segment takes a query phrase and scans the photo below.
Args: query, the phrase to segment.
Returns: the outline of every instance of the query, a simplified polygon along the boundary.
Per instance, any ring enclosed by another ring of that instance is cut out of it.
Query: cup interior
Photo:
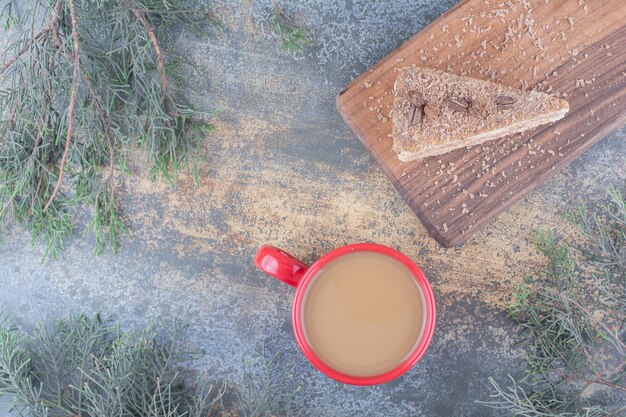
[[[423,355],[431,340],[435,321],[435,305],[432,290],[422,271],[407,257],[401,253],[385,246],[365,243],[361,243],[341,247],[330,252],[322,257],[309,268],[298,287],[294,301],[293,316],[293,325],[296,338],[304,354],[316,368],[331,378],[344,383],[356,385],[372,385],[387,382],[400,376],[413,366]],[[333,368],[317,355],[307,337],[307,329],[305,328],[304,309],[307,303],[309,290],[325,266],[332,261],[342,256],[356,252],[373,252],[387,256],[404,266],[415,280],[417,290],[421,299],[421,327],[413,345],[404,358],[392,369],[374,375],[350,375]]]

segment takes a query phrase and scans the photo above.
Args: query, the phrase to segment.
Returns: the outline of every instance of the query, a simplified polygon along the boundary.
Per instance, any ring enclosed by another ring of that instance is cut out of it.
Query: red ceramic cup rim
[[[388,382],[404,374],[419,361],[426,351],[434,332],[436,313],[434,296],[430,285],[421,269],[406,256],[399,252],[383,245],[367,243],[357,243],[338,248],[324,255],[308,268],[298,286],[294,300],[292,314],[292,321],[296,340],[307,359],[321,372],[333,379],[340,382],[353,385],[374,385]],[[425,321],[421,336],[415,348],[399,366],[385,373],[373,376],[355,377],[337,371],[324,363],[313,351],[306,338],[302,316],[302,309],[307,288],[321,268],[329,262],[343,255],[361,251],[367,251],[376,252],[391,257],[405,266],[416,280],[420,288],[424,299]]]

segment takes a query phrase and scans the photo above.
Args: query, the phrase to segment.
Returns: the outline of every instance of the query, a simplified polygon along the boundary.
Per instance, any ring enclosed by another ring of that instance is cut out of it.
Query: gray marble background
[[[1,227],[5,242],[0,247],[0,305],[27,328],[38,320],[68,316],[70,312],[100,312],[130,327],[175,318],[190,323],[187,345],[205,351],[198,366],[237,385],[242,379],[242,362],[264,341],[269,353],[281,352],[292,361],[304,387],[295,400],[300,416],[481,416],[489,413],[473,404],[487,395],[487,376],[506,382],[506,373],[516,373],[523,367],[523,353],[514,346],[514,327],[501,310],[517,278],[536,269],[543,260],[530,243],[537,228],[557,228],[564,237],[574,231],[560,216],[582,202],[601,199],[609,182],[623,186],[626,175],[624,130],[614,132],[463,245],[452,249],[442,249],[433,241],[334,109],[334,96],[348,82],[452,6],[454,1],[401,0],[392,2],[322,0],[280,2],[285,9],[312,31],[316,45],[298,57],[284,54],[266,28],[272,2],[243,0],[216,4],[217,14],[224,20],[222,33],[196,37],[182,32],[176,35],[176,49],[190,61],[184,65],[183,93],[199,110],[216,111],[216,130],[203,142],[200,186],[194,189],[190,175],[182,175],[176,187],[151,183],[138,167],[119,191],[124,197],[123,216],[132,231],[119,253],[93,258],[91,241],[69,241],[59,260],[41,262],[42,246],[14,224]],[[373,241],[400,249],[422,266],[433,286],[438,304],[437,328],[430,349],[420,363],[402,378],[378,387],[355,387],[338,384],[316,372],[299,352],[291,330],[290,313],[293,289],[256,271],[251,261],[257,247],[265,242],[279,245],[310,263],[332,248],[357,241]]]

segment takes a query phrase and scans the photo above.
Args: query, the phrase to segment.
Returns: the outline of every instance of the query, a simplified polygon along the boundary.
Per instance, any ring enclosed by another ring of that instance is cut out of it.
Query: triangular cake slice
[[[445,153],[458,148],[468,147],[492,140],[528,130],[563,118],[570,108],[568,103],[544,93],[532,91],[528,92],[487,81],[483,81],[426,68],[405,68],[400,71],[394,86],[395,97],[392,114],[394,149],[401,161],[408,161]]]

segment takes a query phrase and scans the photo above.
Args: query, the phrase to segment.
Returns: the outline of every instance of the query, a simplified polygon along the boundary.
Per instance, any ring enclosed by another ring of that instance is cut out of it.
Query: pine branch
[[[74,114],[80,71],[80,48],[78,36],[78,21],[76,15],[76,9],[75,0],[68,0],[69,4],[71,20],[71,32],[74,46],[73,59],[73,75],[69,107],[68,110],[68,124],[67,135],[63,155],[61,159],[58,179],[50,197],[44,208],[44,212],[47,212],[49,207],[56,196],[60,187],[63,182],[63,178],[65,173],[65,167],[69,153],[73,132]]]
[[[15,55],[15,56],[4,63],[0,68],[0,76],[12,65],[25,53],[31,49],[31,43],[36,41],[40,41],[43,37],[50,29],[47,25],[46,27],[39,32],[32,40],[27,41],[27,44],[20,49]]]
[[[599,327],[604,331],[606,335],[610,335],[612,340],[611,341],[622,355],[626,354],[626,345],[620,340],[619,336],[616,331],[609,328],[603,321],[600,321],[595,324]],[[575,306],[587,317],[591,317],[592,315],[588,308],[584,307],[579,301],[574,298],[569,298],[568,302]],[[552,290],[548,290],[554,294],[556,294],[556,292]]]
[[[4,138],[5,135],[7,131],[11,126],[14,120],[17,113],[18,105],[19,103],[17,99],[16,99],[11,111],[10,115],[7,121],[6,121],[1,134],[0,135],[0,139]]]
[[[270,356],[266,352],[265,344],[259,344],[251,360],[246,360],[243,367],[244,371],[244,388],[237,391],[237,415],[243,417],[273,416],[280,415],[292,415],[292,400],[301,391],[301,386],[297,384],[292,375],[294,363],[283,363],[280,353]]]
[[[624,391],[626,392],[626,386],[622,386],[617,384],[612,383],[603,379],[585,379],[586,384],[599,384],[604,385],[617,390]]]
[[[62,44],[62,40],[59,34],[59,20],[61,13],[63,2],[63,0],[57,0],[54,6],[52,16],[48,25],[52,34],[54,41],[54,47],[59,49]]]
[[[57,48],[62,43],[58,31],[58,21],[62,6],[62,0],[57,0],[53,9],[54,13],[49,22],[41,29],[39,33],[30,40],[16,53],[14,57],[4,62],[4,63],[0,68],[0,76],[23,55],[31,49],[31,43],[37,41],[41,41],[48,32],[52,32]]]
[[[221,402],[226,390],[226,385],[216,383],[222,378],[204,373],[198,376],[183,367],[196,364],[199,354],[183,349],[184,329],[175,323],[170,326],[150,327],[133,331],[122,331],[119,325],[102,319],[98,316],[72,316],[67,320],[56,320],[46,324],[40,323],[33,334],[26,334],[12,324],[7,315],[0,315],[0,392],[12,394],[14,407],[33,417],[60,416],[66,417],[131,416],[206,417],[213,415],[238,415],[254,417],[268,417],[278,415],[293,415],[290,411],[290,401],[300,388],[294,388],[291,374],[292,364],[284,365],[276,354],[270,359],[263,353],[257,353],[244,367],[245,379],[244,386],[234,394],[237,400],[233,410],[225,410]]]
[[[82,75],[87,85],[91,97],[96,106],[103,129],[109,148],[109,170],[107,175],[102,179],[102,183],[106,183],[111,180],[112,180],[114,172],[114,148],[112,139],[110,133],[110,128],[107,115],[101,103],[100,95],[94,90],[93,81],[89,75],[83,72]]]
[[[135,16],[141,23],[148,33],[156,54],[159,72],[161,79],[163,102],[166,103],[168,91],[168,84],[166,75],[164,58],[158,41],[156,37],[154,29],[150,23],[146,19],[143,11],[132,7],[127,0],[122,0],[122,2],[130,8]]]
[[[17,189],[9,198],[0,211],[0,219],[2,219],[6,212],[8,208],[8,207],[12,206],[15,198],[17,194]]]
[[[297,24],[279,5],[277,0],[272,0],[273,4],[273,15],[270,17],[269,24],[271,31],[280,38],[282,51],[289,52],[302,53],[307,46],[312,46],[313,42],[310,34],[305,27]]]
[[[178,8],[176,0],[95,0],[57,0],[46,5],[36,3],[28,31],[6,51],[2,75],[7,89],[0,94],[0,109],[7,109],[7,117],[0,119],[0,211],[4,215],[11,207],[13,220],[26,224],[35,240],[43,237],[46,243],[46,254],[55,257],[67,237],[72,236],[74,219],[69,207],[84,204],[93,209],[93,216],[85,228],[95,236],[95,254],[103,253],[105,245],[117,250],[120,237],[127,232],[115,200],[115,165],[126,166],[126,155],[142,147],[147,153],[151,178],[160,177],[172,183],[178,170],[193,166],[192,154],[203,129],[196,127],[200,114],[174,98],[169,87],[164,44],[166,30],[174,24],[191,25],[208,20],[205,11]],[[43,22],[41,28],[37,27],[35,16]]]
[[[626,372],[626,347],[623,341],[626,329],[622,324],[626,317],[626,276],[623,272],[622,254],[626,244],[626,202],[614,187],[609,188],[609,204],[599,209],[581,209],[579,223],[586,240],[580,244],[557,243],[553,233],[539,233],[535,243],[547,259],[547,265],[530,286],[528,282],[516,289],[513,302],[508,309],[509,314],[521,329],[520,341],[527,349],[527,369],[522,379],[528,387],[523,387],[511,376],[512,384],[503,389],[491,377],[492,401],[478,403],[516,415],[549,417],[604,416],[618,415],[625,410],[616,404],[626,401],[626,387],[623,383]],[[582,399],[582,392],[591,384],[603,385],[606,398],[616,397],[615,404]],[[585,269],[575,262],[570,249],[580,248],[576,254],[586,262]],[[593,295],[594,286],[602,296],[598,302]],[[593,270],[589,276],[584,270]]]

